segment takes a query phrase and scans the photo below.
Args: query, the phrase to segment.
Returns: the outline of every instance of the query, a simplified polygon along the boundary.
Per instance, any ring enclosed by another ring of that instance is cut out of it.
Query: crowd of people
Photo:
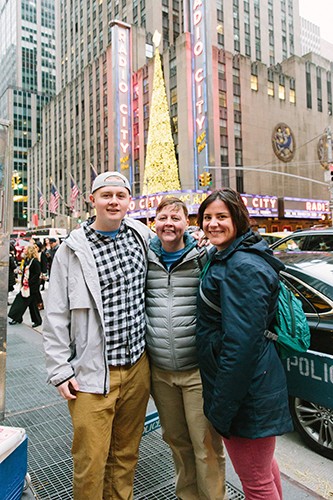
[[[10,243],[8,286],[8,292],[14,292],[16,283],[19,285],[19,289],[8,313],[8,317],[10,318],[9,325],[14,325],[22,323],[25,312],[29,307],[29,311],[33,328],[36,328],[42,324],[42,318],[40,312],[44,307],[41,291],[45,290],[45,284],[49,279],[53,259],[56,251],[59,246],[59,241],[54,238],[45,238],[43,242],[33,238],[31,238],[28,244],[24,249],[19,260],[17,257],[14,244]]]
[[[117,172],[104,172],[93,181],[90,198],[96,215],[71,232],[53,256],[49,283],[43,334],[48,382],[56,387],[61,397],[67,400],[73,427],[72,451],[74,467],[73,488],[74,500],[133,500],[133,484],[149,395],[153,397],[159,414],[163,438],[171,450],[175,469],[177,498],[183,500],[226,500],[225,454],[226,450],[240,479],[247,500],[282,500],[282,492],[279,468],[274,456],[276,436],[292,430],[285,375],[274,344],[263,335],[273,320],[276,311],[280,271],[283,266],[259,235],[252,231],[247,211],[239,194],[228,188],[218,190],[209,195],[199,207],[198,222],[202,235],[190,235],[187,207],[179,198],[164,197],[156,210],[155,233],[142,223],[126,215],[131,199],[131,187],[126,177]],[[36,260],[35,271],[40,277],[42,260],[37,253],[28,253],[25,266]],[[23,316],[10,314],[14,321],[19,322]]]

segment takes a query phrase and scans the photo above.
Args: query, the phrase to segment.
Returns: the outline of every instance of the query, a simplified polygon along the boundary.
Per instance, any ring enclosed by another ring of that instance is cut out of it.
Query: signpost
[[[0,420],[3,420],[5,409],[5,391],[6,369],[7,320],[8,281],[9,246],[9,240],[11,231],[13,210],[12,191],[11,183],[12,177],[11,146],[11,127],[8,121],[0,120],[0,281],[1,285],[0,290]]]

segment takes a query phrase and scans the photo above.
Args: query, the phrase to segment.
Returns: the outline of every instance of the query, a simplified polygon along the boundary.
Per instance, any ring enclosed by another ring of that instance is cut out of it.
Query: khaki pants
[[[136,364],[129,368],[110,368],[110,393],[106,396],[88,393],[79,392],[76,399],[68,402],[74,433],[72,451],[74,466],[74,482],[73,487],[75,500],[131,500],[133,496],[133,488],[134,474],[137,463],[139,446],[143,430],[146,411],[150,390],[150,373],[148,360],[145,353]]]
[[[161,370],[152,365],[152,392],[159,415],[162,429],[163,439],[171,448],[176,471],[176,496],[182,500],[223,500],[225,496],[225,458],[223,448],[222,439],[207,420],[203,412],[202,386],[199,369],[177,372]]]

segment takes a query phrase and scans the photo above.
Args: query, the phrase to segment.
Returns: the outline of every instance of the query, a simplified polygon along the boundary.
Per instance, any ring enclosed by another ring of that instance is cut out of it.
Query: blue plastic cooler
[[[0,500],[20,500],[23,492],[25,477],[27,473],[27,438],[25,430],[22,428],[8,427],[0,426]]]

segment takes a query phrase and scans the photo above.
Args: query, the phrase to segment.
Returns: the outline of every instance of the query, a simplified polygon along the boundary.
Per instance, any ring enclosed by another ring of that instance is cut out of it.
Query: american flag
[[[42,218],[46,218],[45,217],[44,205],[46,204],[46,201],[40,189],[38,188],[37,187],[38,191],[38,202],[40,213]]]
[[[54,214],[58,212],[57,211],[59,205],[59,201],[60,195],[55,186],[52,182],[51,184],[51,191],[49,205],[49,211]]]
[[[70,207],[73,212],[74,208],[75,202],[79,194],[79,189],[78,187],[72,178],[70,179],[71,183],[71,188],[70,203]]]
[[[90,168],[91,182],[91,186],[98,174],[95,168],[91,162],[90,164]]]

